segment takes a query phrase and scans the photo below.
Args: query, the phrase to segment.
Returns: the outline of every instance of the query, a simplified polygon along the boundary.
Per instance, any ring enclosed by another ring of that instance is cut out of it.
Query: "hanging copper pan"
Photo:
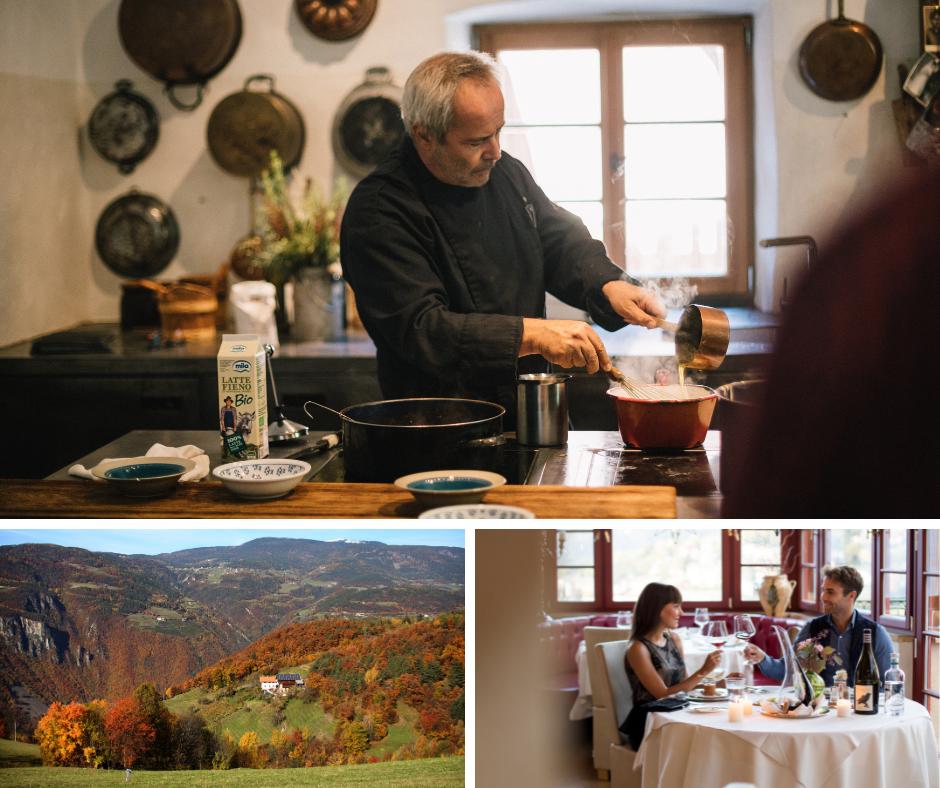
[[[238,0],[122,0],[118,18],[119,33],[123,47],[134,62],[155,78],[166,83],[166,92],[171,104],[182,110],[193,110],[200,104],[205,83],[225,67],[235,53],[241,38],[242,23]],[[186,103],[176,96],[174,90],[179,85],[196,85],[196,96],[194,102]]]
[[[873,30],[861,22],[846,18],[843,11],[843,0],[838,0],[839,17],[819,25],[811,31],[800,48],[799,65],[801,76],[812,91],[823,98],[834,101],[847,101],[857,99],[864,95],[872,88],[881,70],[883,55],[881,42]]]
[[[260,74],[248,77],[243,90],[225,97],[213,110],[208,121],[207,136],[210,153],[218,165],[232,174],[244,177],[256,177],[270,165],[270,150],[277,150],[285,168],[289,169],[299,162],[305,142],[305,131],[302,116],[294,104],[274,90],[274,77]],[[254,82],[266,83],[267,90],[249,90]]]

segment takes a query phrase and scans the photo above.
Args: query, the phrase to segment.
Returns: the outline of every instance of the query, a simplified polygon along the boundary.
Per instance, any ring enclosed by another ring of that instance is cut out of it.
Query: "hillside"
[[[197,711],[219,736],[227,732],[235,742],[247,731],[253,731],[261,743],[272,742],[275,737],[304,729],[309,736],[343,742],[350,726],[360,726],[366,737],[357,752],[379,759],[417,750],[424,755],[463,751],[464,640],[462,615],[444,615],[431,620],[412,622],[385,619],[325,621],[291,625],[273,632],[241,651],[204,670],[179,687],[170,688],[167,708],[176,714]],[[280,672],[300,673],[307,687],[277,698],[260,690],[258,676]]]
[[[152,556],[111,554],[35,543],[0,548],[0,705],[8,718],[15,702],[24,725],[40,716],[50,701],[112,699],[124,695],[146,680],[163,687],[179,683],[211,664],[288,622],[321,620],[325,618],[432,614],[463,609],[463,549],[290,539],[263,538],[235,547],[211,547]]]

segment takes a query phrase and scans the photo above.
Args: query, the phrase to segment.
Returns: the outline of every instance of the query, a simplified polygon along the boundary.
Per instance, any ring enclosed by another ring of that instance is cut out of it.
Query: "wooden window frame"
[[[722,16],[716,17],[597,22],[482,25],[474,28],[477,46],[495,57],[501,49],[597,48],[600,53],[601,110],[604,231],[604,241],[611,259],[625,269],[625,238],[621,216],[625,202],[624,178],[611,176],[624,157],[621,47],[632,45],[673,45],[680,43],[723,46],[725,56],[726,205],[729,234],[727,275],[719,277],[683,277],[697,286],[700,301],[716,304],[749,304],[753,297],[754,216],[753,71],[751,49],[753,18],[749,16]]]
[[[914,539],[914,569],[912,573],[916,580],[908,584],[915,586],[913,613],[913,633],[915,648],[913,667],[914,676],[910,677],[912,697],[927,706],[928,697],[940,702],[940,686],[928,687],[926,683],[926,670],[929,660],[931,640],[935,647],[940,647],[940,627],[930,628],[925,618],[928,606],[927,589],[928,578],[940,578],[940,569],[928,569],[928,529],[919,529]]]

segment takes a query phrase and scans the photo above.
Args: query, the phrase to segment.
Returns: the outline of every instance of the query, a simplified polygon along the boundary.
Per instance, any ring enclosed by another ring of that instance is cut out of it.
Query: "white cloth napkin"
[[[208,475],[210,468],[209,458],[203,449],[191,444],[178,447],[170,447],[156,443],[147,451],[145,456],[160,457],[178,457],[192,459],[195,463],[195,467],[180,478],[181,482],[199,481]],[[76,477],[98,481],[104,481],[93,475],[90,471],[80,464],[75,464],[68,469],[69,474]]]

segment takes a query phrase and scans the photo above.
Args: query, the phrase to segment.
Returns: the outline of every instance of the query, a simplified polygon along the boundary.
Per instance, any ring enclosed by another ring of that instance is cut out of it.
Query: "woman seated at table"
[[[706,657],[703,665],[691,675],[687,675],[681,639],[667,630],[678,628],[682,611],[682,595],[675,586],[653,582],[644,587],[635,605],[632,638],[626,653],[625,666],[633,697],[633,707],[620,729],[628,738],[632,749],[637,750],[643,738],[646,718],[649,711],[656,710],[655,704],[673,694],[693,689],[705,676],[716,668],[721,658],[721,651],[717,650]]]

